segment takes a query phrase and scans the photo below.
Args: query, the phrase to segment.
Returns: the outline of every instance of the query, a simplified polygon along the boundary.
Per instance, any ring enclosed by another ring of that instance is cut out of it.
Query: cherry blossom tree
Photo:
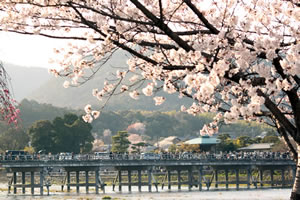
[[[296,160],[300,147],[300,102],[299,98],[300,70],[300,3],[296,0],[251,0],[247,1],[221,0],[210,1],[198,0],[84,0],[5,0],[0,2],[1,17],[0,30],[28,34],[35,34],[58,39],[70,39],[69,45],[62,49],[55,49],[59,56],[53,60],[61,65],[61,71],[51,70],[56,75],[70,78],[63,85],[67,87],[88,81],[115,52],[120,49],[131,55],[126,69],[116,71],[114,80],[106,81],[103,88],[95,88],[92,92],[94,96],[105,104],[112,95],[127,92],[134,99],[138,99],[140,95],[151,96],[157,106],[165,102],[165,97],[155,95],[159,89],[169,93],[178,93],[179,97],[187,96],[195,101],[190,107],[182,107],[182,111],[194,114],[213,111],[216,115],[213,122],[203,127],[201,134],[215,134],[219,122],[232,123],[239,119],[254,120],[266,123],[276,128],[287,143]],[[298,161],[297,173],[291,199],[300,199],[300,161]],[[89,105],[85,109],[87,113],[83,118],[90,122],[101,114]],[[298,144],[298,149],[293,148],[291,140]]]
[[[0,112],[2,119],[6,121],[11,124],[12,123],[16,125],[17,125],[19,118],[19,109],[16,108],[16,102],[13,98],[13,96],[11,92],[10,83],[9,85],[10,78],[7,73],[2,63],[0,63]]]
[[[129,133],[131,133],[143,135],[145,133],[146,129],[146,128],[145,124],[141,123],[142,122],[138,122],[133,124],[132,124],[127,127],[128,134]]]

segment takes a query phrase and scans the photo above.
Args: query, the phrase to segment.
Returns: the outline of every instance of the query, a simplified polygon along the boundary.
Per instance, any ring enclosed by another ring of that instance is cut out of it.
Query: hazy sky
[[[49,59],[50,58],[55,56],[53,49],[56,47],[61,47],[67,44],[68,41],[59,40],[51,39],[39,36],[34,36],[24,35],[12,33],[0,32],[0,61],[7,62],[23,66],[32,67],[56,68],[57,66],[48,63]]]

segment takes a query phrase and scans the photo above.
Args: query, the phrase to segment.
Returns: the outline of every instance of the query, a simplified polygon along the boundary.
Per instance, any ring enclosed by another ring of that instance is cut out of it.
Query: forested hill
[[[50,104],[59,107],[67,107],[75,109],[82,109],[86,104],[90,104],[101,107],[104,102],[99,102],[96,98],[92,96],[92,90],[96,88],[102,89],[105,78],[112,78],[111,74],[120,69],[124,69],[128,68],[126,62],[128,58],[124,53],[116,52],[114,56],[104,65],[101,68],[95,76],[89,81],[80,86],[76,87],[64,88],[63,85],[64,79],[60,77],[56,78],[53,75],[49,74],[47,69],[35,67],[23,67],[8,63],[4,63],[4,66],[11,78],[12,89],[15,99],[20,103],[24,98],[37,101],[36,102]],[[105,107],[105,110],[111,111],[128,110],[158,110],[162,111],[179,110],[181,105],[183,104],[187,106],[191,105],[192,101],[191,99],[179,99],[178,94],[170,95],[162,92],[156,95],[164,96],[167,100],[161,106],[156,106],[153,97],[146,97],[141,95],[139,100],[135,100],[129,97],[128,93],[122,94],[124,95],[113,96]]]
[[[144,135],[153,139],[175,135],[184,138],[195,137],[199,135],[199,131],[205,123],[210,123],[214,115],[210,113],[194,116],[185,113],[173,111],[166,112],[154,111],[120,111],[116,112],[108,111],[103,111],[99,118],[92,123],[93,131],[96,136],[102,136],[104,130],[110,130],[112,134],[116,134],[119,130],[127,130],[127,127],[138,122],[143,123],[145,127],[143,133]],[[41,104],[35,101],[30,101],[25,99],[21,103],[19,107],[21,111],[21,126],[26,130],[34,122],[38,120],[53,120],[55,117],[62,116],[67,113],[82,114],[82,110],[74,110],[67,108],[61,108],[53,106],[49,104]],[[220,127],[220,133],[229,133],[234,138],[243,135],[254,137],[264,131],[268,131],[272,130],[266,126],[252,123],[241,122],[230,125],[224,125]],[[0,123],[0,130],[2,132],[6,129],[3,123]]]

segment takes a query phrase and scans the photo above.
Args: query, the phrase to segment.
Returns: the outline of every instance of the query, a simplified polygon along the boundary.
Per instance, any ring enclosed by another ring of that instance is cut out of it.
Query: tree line
[[[21,122],[17,128],[8,125],[4,122],[0,122],[0,150],[4,151],[8,149],[23,149],[30,142],[37,145],[37,151],[43,149],[38,146],[39,139],[37,135],[33,134],[33,130],[38,130],[40,125],[50,126],[44,131],[54,130],[49,132],[49,136],[45,133],[48,138],[44,141],[56,141],[56,145],[47,147],[47,150],[55,152],[58,151],[70,151],[79,152],[81,147],[74,147],[71,145],[66,145],[60,148],[57,147],[62,140],[66,140],[66,144],[71,141],[69,137],[81,139],[78,131],[66,131],[67,129],[74,130],[76,125],[80,127],[84,125],[80,120],[82,110],[75,110],[67,108],[61,108],[53,106],[50,104],[41,104],[33,100],[29,100],[25,99],[20,103],[18,108],[21,110]],[[92,123],[90,128],[94,138],[103,139],[105,132],[110,131],[112,135],[116,135],[118,131],[126,130],[130,133],[136,133],[129,127],[138,122],[145,126],[141,134],[148,140],[156,140],[162,137],[175,136],[189,138],[198,136],[201,128],[213,118],[214,114],[209,113],[193,116],[185,113],[173,111],[165,112],[153,111],[155,112],[145,111],[119,111],[115,112],[109,111],[103,111],[100,118]],[[238,123],[230,125],[224,125],[220,127],[220,133],[229,134],[232,139],[246,134],[252,137],[259,135],[262,131],[271,131],[272,129],[264,125],[239,121]],[[74,119],[78,123],[71,124],[69,119],[65,119],[65,117]],[[94,139],[89,137],[88,141]],[[66,124],[64,120],[68,121]],[[56,128],[53,126],[59,126]]]

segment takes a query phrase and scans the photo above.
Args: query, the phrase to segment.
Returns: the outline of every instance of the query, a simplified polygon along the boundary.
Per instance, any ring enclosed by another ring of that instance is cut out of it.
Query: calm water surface
[[[60,192],[60,186],[51,186],[51,191],[49,196],[33,196],[29,195],[30,191],[29,187],[26,191],[27,195],[7,195],[7,186],[4,184],[0,184],[0,199],[7,200],[28,200],[32,199],[37,200],[39,199],[44,200],[72,200],[70,199],[79,200],[101,200],[105,196],[110,196],[119,200],[288,200],[292,189],[257,189],[243,190],[237,191],[233,189],[227,191],[222,189],[209,191],[202,191],[200,192],[195,190],[190,192],[187,191],[187,188],[183,188],[179,193],[175,187],[173,187],[171,193],[167,190],[156,192],[155,191],[151,193],[147,192],[148,187],[143,187],[141,193],[137,192],[137,188],[133,186],[133,193],[128,193],[125,186],[122,193],[118,192],[114,192],[110,186],[106,186],[106,194],[101,193],[97,195],[93,193],[95,192],[91,187],[90,194],[85,194],[85,188],[83,188],[79,191],[82,193],[77,195],[75,190],[73,188],[72,193]],[[39,190],[37,189],[34,193],[39,194]],[[21,190],[18,190],[18,193],[21,194]]]

